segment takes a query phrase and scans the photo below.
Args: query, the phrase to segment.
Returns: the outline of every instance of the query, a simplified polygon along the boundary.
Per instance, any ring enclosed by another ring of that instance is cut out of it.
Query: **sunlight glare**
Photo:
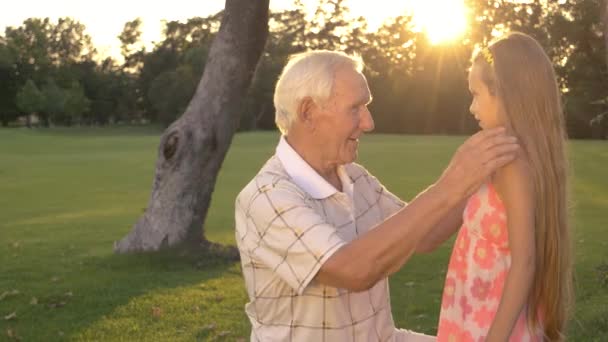
[[[415,23],[418,28],[426,33],[431,43],[436,44],[452,41],[464,34],[467,25],[466,18],[466,9],[462,0],[427,0],[423,1],[410,1],[411,6]]]

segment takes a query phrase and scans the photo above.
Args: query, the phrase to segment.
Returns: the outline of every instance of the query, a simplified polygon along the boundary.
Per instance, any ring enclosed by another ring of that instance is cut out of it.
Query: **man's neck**
[[[323,158],[322,154],[316,149],[306,148],[306,145],[299,143],[299,139],[293,137],[285,136],[286,141],[300,156],[306,162],[323,178],[339,191],[342,191],[342,183],[338,175],[338,164],[329,162]]]

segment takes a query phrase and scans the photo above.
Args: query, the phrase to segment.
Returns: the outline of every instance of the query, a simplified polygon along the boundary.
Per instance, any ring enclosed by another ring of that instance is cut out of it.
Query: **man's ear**
[[[314,129],[314,125],[313,114],[316,108],[316,104],[311,97],[306,97],[301,100],[299,105],[297,109],[297,119],[307,127]]]

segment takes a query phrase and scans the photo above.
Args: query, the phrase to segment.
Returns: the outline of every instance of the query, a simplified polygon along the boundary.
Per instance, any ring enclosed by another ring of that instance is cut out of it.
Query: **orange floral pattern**
[[[506,212],[504,205],[492,184],[488,183],[481,186],[479,190],[468,200],[463,217],[464,221],[458,235],[452,253],[446,276],[437,336],[437,341],[484,341],[496,314],[511,262],[510,250],[508,244],[508,234]],[[509,340],[510,342],[529,341],[541,341],[542,334],[538,330],[532,331],[527,323],[526,310],[522,310]]]
[[[459,234],[459,235],[455,243],[454,252],[450,261],[449,268],[456,270],[456,277],[461,280],[466,280],[467,260],[467,253],[469,249],[470,243],[470,239],[468,234]],[[462,226],[461,231],[467,230],[466,226]]]
[[[507,229],[503,229],[506,225],[506,218],[503,214],[502,216],[500,211],[496,210],[496,211],[484,215],[481,221],[481,228],[482,236],[489,241],[500,246],[508,243],[508,233]]]
[[[442,301],[442,307],[449,307],[453,305],[454,304],[455,294],[454,296],[455,289],[455,285],[456,283],[454,278],[448,278],[445,283]]]
[[[481,277],[476,277],[473,282],[473,286],[471,288],[471,294],[476,298],[480,300],[485,300],[488,296],[492,283],[491,281],[485,281],[480,278]]]
[[[466,215],[467,220],[472,220],[477,212],[481,204],[479,197],[473,196],[469,199],[469,200],[465,209]]]

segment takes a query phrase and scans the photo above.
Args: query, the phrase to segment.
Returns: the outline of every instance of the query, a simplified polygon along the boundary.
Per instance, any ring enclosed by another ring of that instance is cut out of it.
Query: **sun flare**
[[[466,16],[466,8],[462,0],[427,0],[423,1],[411,1],[411,5],[415,24],[418,28],[426,33],[429,39],[432,44],[439,44],[455,40],[463,35],[466,30],[467,25]]]
[[[412,14],[414,29],[425,32],[432,44],[440,44],[455,40],[463,36],[467,28],[467,10],[464,4],[464,0],[403,0],[399,1],[391,0],[348,0],[346,3],[355,16],[363,16],[372,30],[377,28],[386,20],[391,17],[408,13]],[[316,2],[309,0],[308,4],[313,8]]]

